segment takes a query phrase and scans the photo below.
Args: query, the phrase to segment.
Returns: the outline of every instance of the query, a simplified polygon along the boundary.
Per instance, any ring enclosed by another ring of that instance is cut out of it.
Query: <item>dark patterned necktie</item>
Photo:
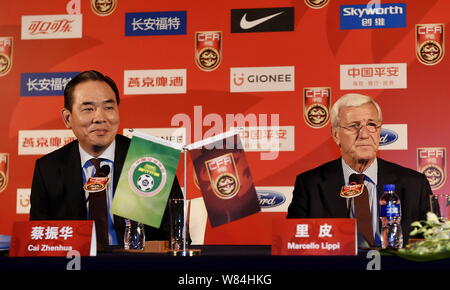
[[[97,243],[100,249],[102,249],[102,246],[109,244],[108,233],[108,220],[107,216],[108,214],[107,210],[106,191],[106,187],[105,190],[98,192],[89,192],[89,219],[94,220],[95,222],[95,226],[97,239]],[[102,177],[100,167],[100,163],[103,159],[94,158],[89,160],[95,166],[95,172],[94,177]]]
[[[364,186],[363,192],[358,196],[354,198],[354,202],[355,216],[357,220],[357,228],[359,233],[362,234],[370,246],[374,245],[372,222],[370,210],[369,201],[368,191],[366,186]],[[365,174],[352,174],[349,179],[350,183],[364,184]]]

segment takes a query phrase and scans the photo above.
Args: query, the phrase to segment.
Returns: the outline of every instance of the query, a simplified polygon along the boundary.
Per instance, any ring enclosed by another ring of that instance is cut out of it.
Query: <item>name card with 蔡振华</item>
[[[94,221],[90,220],[84,221],[33,221],[15,222],[13,225],[9,256],[14,257],[47,256],[66,256],[69,251],[75,250],[79,252],[81,256],[96,256],[97,248]]]
[[[277,219],[273,221],[272,228],[272,255],[357,255],[357,251],[356,224],[355,219],[347,218],[337,218],[315,219]]]

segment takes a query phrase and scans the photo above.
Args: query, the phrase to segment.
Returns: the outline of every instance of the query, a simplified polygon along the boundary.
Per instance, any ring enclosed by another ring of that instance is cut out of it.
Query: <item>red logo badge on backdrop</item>
[[[8,176],[9,158],[9,154],[7,153],[0,153],[0,192],[1,192],[7,187],[8,181]]]
[[[331,218],[329,219],[274,219],[272,226],[272,255],[357,255],[356,225],[355,219],[347,218]]]
[[[232,152],[210,160],[205,161],[205,165],[207,169],[210,180],[211,186],[214,192],[219,198],[226,199],[232,198],[239,191],[240,185],[238,174]]]
[[[204,31],[200,32],[195,32],[195,59],[197,66],[201,69],[205,71],[211,71],[216,69],[219,65],[221,61],[222,55],[222,33],[219,31]]]
[[[12,65],[12,57],[13,47],[12,49],[13,42],[13,38],[11,37],[0,37],[0,76],[4,76],[4,75],[8,74],[11,69]]]
[[[79,252],[81,256],[95,256],[97,251],[96,246],[96,238],[93,221],[28,221],[24,222],[15,222],[13,226],[10,250],[10,257],[41,256],[66,256],[68,251],[75,250]]]
[[[328,4],[329,0],[305,0],[305,4],[311,8],[318,9],[322,8]]]
[[[425,175],[429,181],[430,185],[433,190],[439,189],[445,183],[446,177],[446,147],[435,147],[433,148],[417,148],[418,156],[418,163],[417,170]]]
[[[434,65],[440,62],[443,57],[445,52],[444,31],[444,24],[416,24],[416,55],[420,62],[426,65]]]
[[[329,110],[331,99],[331,87],[313,87],[311,88],[304,88],[304,118],[306,122],[310,127],[315,128],[320,128],[324,127],[327,123],[329,119]]]
[[[111,14],[115,9],[117,5],[117,0],[91,0],[91,5],[92,11],[96,14],[100,16],[106,16]]]

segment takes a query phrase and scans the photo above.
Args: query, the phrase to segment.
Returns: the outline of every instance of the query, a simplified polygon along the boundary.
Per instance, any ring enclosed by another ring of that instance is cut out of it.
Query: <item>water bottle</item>
[[[129,250],[143,250],[145,245],[145,232],[143,223],[137,222],[129,219],[125,219],[125,223],[124,244],[124,249]]]
[[[395,192],[395,184],[387,184],[383,186],[383,193],[380,199],[380,208],[381,230],[381,236],[382,248],[402,248],[403,244],[403,237],[401,225],[401,202],[398,196]]]

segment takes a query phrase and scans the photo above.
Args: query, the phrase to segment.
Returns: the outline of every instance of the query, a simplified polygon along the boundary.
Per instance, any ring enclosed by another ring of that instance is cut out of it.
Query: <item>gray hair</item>
[[[332,127],[334,128],[338,127],[340,122],[339,115],[340,109],[346,107],[358,107],[368,103],[370,103],[374,105],[378,113],[378,118],[381,123],[382,119],[382,114],[381,109],[377,103],[370,97],[362,94],[351,93],[343,95],[340,99],[335,102],[330,111],[330,119]]]

